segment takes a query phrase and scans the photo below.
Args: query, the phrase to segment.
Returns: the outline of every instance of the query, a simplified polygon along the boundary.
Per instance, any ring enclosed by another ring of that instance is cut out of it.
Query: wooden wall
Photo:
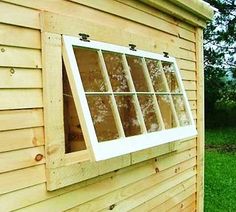
[[[203,97],[199,90],[197,93],[198,77],[196,70],[199,66],[197,60],[201,59],[196,53],[200,48],[198,43],[196,46],[196,38],[201,41],[197,34],[196,28],[134,1],[114,1],[111,9],[111,1],[100,1],[96,5],[91,1],[76,0],[79,4],[64,0],[48,1],[13,0],[0,2],[0,211],[18,210],[37,211],[104,211],[112,209],[118,211],[162,211],[166,210],[175,211],[196,211],[196,192],[199,187],[197,180],[201,181],[201,173],[197,176],[197,170],[201,171],[201,167],[197,167],[197,152],[201,154],[195,139],[181,142],[176,152],[171,152],[170,145],[164,145],[136,153],[131,155],[132,165],[116,171],[51,192],[46,191],[45,158],[39,161],[34,160],[37,154],[44,154],[44,136],[42,75],[41,32],[40,11],[45,10],[60,14],[73,16],[96,22],[102,21],[104,25],[111,26],[116,31],[110,32],[93,32],[91,27],[91,34],[114,43],[122,44],[129,40],[134,41],[140,49],[155,51],[159,53],[166,51],[177,58],[195,121],[202,108],[197,109],[197,105],[202,106],[196,100]],[[122,34],[123,30],[133,34],[133,36],[125,40],[126,37],[112,36],[114,32]],[[129,21],[118,17],[123,15],[128,17]],[[151,42],[142,42],[142,39],[147,39]],[[70,25],[67,32],[70,33]],[[89,7],[83,6],[88,3]]]

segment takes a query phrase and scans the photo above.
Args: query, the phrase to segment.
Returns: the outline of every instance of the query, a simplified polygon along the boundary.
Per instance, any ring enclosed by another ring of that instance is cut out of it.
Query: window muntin
[[[72,87],[72,91],[78,115],[80,120],[86,143],[94,160],[102,160],[165,143],[197,135],[190,108],[177,66],[174,58],[166,58],[161,55],[143,51],[132,51],[128,48],[94,41],[88,42],[80,41],[78,38],[63,36],[64,46],[63,55],[69,80]]]

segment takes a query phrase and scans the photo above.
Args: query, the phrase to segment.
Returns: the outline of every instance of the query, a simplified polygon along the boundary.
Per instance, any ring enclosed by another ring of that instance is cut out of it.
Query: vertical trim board
[[[197,68],[196,66],[197,74],[197,127],[198,131],[197,144],[197,210],[198,212],[202,212],[204,209],[204,152],[205,136],[205,132],[204,127],[205,129],[204,116],[204,73],[203,60],[204,62],[203,55],[203,30],[197,27],[196,32],[196,50],[197,64],[196,62]]]

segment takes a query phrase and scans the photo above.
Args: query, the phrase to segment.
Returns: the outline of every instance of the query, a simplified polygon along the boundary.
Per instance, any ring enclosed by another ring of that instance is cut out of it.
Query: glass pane
[[[162,61],[163,70],[167,79],[168,84],[170,91],[176,93],[180,93],[180,90],[176,76],[176,75],[173,63],[163,62]]]
[[[153,96],[149,95],[139,95],[138,98],[140,104],[144,119],[147,131],[150,132],[154,132],[160,130],[160,126],[157,119],[155,111],[154,107],[155,108],[153,100]]]
[[[106,87],[101,71],[100,63],[97,51],[89,49],[83,48],[74,47],[74,51],[79,70],[83,85],[85,92],[102,92],[107,91]]]
[[[73,96],[71,90],[64,64],[63,65],[63,99],[64,119],[64,125],[65,145],[65,153],[75,152],[76,151],[85,150],[86,146],[82,131],[82,130],[79,119],[77,113]]]
[[[122,55],[117,53],[107,52],[103,52],[104,59],[108,73],[112,87],[113,91],[116,92],[128,92],[129,90],[128,84],[127,82],[127,78],[124,71],[122,60]]]
[[[137,92],[143,92],[148,91],[147,83],[146,83],[144,74],[143,69],[142,62],[141,58],[132,56],[126,56],[128,64],[129,65],[131,74],[135,88]]]
[[[167,92],[163,79],[161,71],[161,68],[159,62],[156,60],[150,59],[146,59],[146,62],[149,73],[154,89],[155,92]]]
[[[168,95],[157,95],[157,100],[159,104],[160,109],[162,116],[164,124],[166,129],[177,127],[177,126],[174,120],[172,110],[171,111],[170,96]]]
[[[187,113],[186,108],[184,102],[183,96],[181,95],[174,95],[172,96],[173,100],[176,110],[180,125],[181,126],[185,126],[190,125],[190,121],[188,116]]]
[[[88,103],[92,118],[96,133],[99,142],[102,141],[106,141],[115,139],[119,137],[115,122],[112,111],[110,99],[110,96],[87,96]]]
[[[140,126],[135,109],[134,105],[133,96],[115,96],[116,101],[118,108],[120,116],[124,130],[125,134],[127,137],[130,136],[141,134],[141,130]]]

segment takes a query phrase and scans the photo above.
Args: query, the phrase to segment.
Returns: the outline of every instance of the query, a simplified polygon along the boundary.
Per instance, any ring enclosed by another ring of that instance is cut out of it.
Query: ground
[[[206,142],[205,165],[205,212],[235,212],[236,210],[236,128],[227,128],[225,129],[216,129],[206,130]]]

